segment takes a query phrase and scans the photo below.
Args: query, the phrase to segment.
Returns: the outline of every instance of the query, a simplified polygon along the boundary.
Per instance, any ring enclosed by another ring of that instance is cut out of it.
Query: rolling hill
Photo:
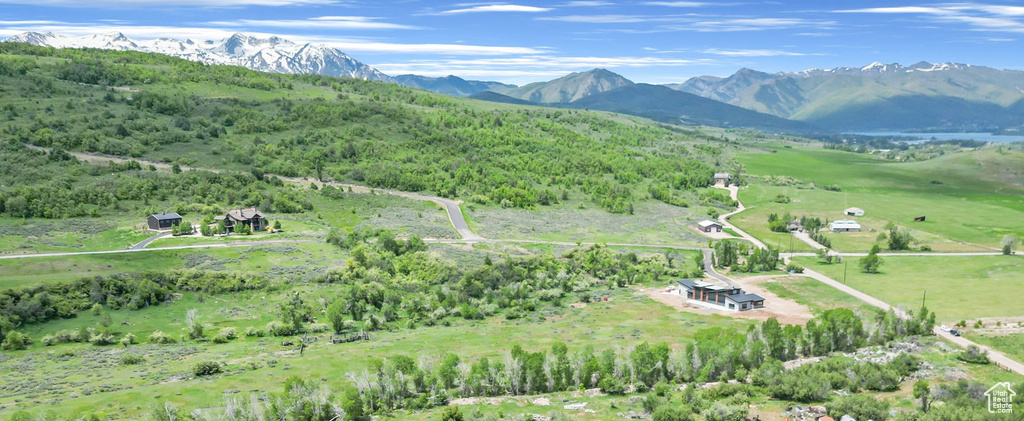
[[[468,97],[481,92],[499,90],[506,90],[515,88],[515,85],[506,84],[498,82],[467,80],[452,75],[437,78],[415,75],[395,75],[394,80],[401,85],[454,96]]]
[[[589,96],[621,87],[633,85],[633,82],[622,76],[604,69],[595,69],[585,72],[576,72],[550,81],[533,83],[512,89],[495,91],[504,95],[540,104],[563,104],[572,102]]]
[[[667,85],[672,88],[741,107],[789,119],[798,120],[834,130],[917,130],[984,131],[1024,125],[1024,72],[955,63],[937,63],[920,62],[910,66],[876,63],[858,68],[813,69],[800,72],[767,73],[744,69],[726,78],[710,77],[697,77],[680,84]]]
[[[755,128],[770,131],[793,132],[813,132],[817,129],[809,124],[785,119],[727,104],[699,96],[674,90],[664,86],[645,84],[636,84],[592,95],[565,105],[570,108],[603,110],[640,116],[672,124],[696,124],[725,127]]]

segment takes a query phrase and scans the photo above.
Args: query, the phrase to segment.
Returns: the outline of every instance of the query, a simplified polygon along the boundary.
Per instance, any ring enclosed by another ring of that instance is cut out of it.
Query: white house
[[[719,173],[715,173],[713,177],[715,184],[722,184],[728,186],[731,182],[733,177],[730,173],[726,172],[721,172]]]
[[[855,221],[851,220],[837,220],[830,223],[830,232],[861,232],[861,225]]]
[[[850,208],[845,209],[844,214],[850,216],[864,216],[865,212],[863,209],[855,207],[850,207]]]

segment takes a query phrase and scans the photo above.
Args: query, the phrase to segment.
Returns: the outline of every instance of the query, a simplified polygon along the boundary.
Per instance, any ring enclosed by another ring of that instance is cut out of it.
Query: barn
[[[723,232],[723,227],[720,223],[713,221],[709,220],[705,220],[698,223],[698,229],[703,232],[707,233],[716,232]]]
[[[844,210],[844,214],[850,216],[864,216],[865,212],[863,209],[855,207],[851,207]]]
[[[830,232],[861,232],[861,225],[855,221],[851,220],[837,220],[830,223]]]

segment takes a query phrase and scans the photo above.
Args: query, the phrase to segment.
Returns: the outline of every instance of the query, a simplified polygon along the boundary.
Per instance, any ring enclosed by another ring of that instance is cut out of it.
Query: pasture
[[[986,147],[980,150],[960,152],[921,162],[897,163],[870,155],[806,147],[784,147],[769,145],[764,147],[768,153],[748,153],[738,158],[746,167],[749,188],[741,189],[740,198],[750,210],[732,218],[732,222],[769,243],[788,250],[789,235],[768,232],[767,221],[769,213],[814,217],[830,220],[848,219],[842,212],[847,207],[861,207],[867,215],[855,219],[863,224],[865,232],[826,234],[836,249],[844,251],[866,251],[874,242],[879,231],[890,221],[911,231],[921,245],[927,245],[938,251],[980,251],[986,248],[998,248],[1005,235],[1024,236],[1024,191],[1014,174],[1013,164],[1024,159],[1023,153]],[[810,251],[809,246],[794,243],[795,251]],[[913,222],[916,216],[927,216],[926,222]],[[780,195],[788,199],[788,204],[776,201]],[[826,185],[838,187],[840,191],[825,190]]]
[[[963,319],[1005,316],[1024,316],[1019,298],[1024,292],[1024,259],[1019,256],[948,256],[944,257],[918,256],[884,256],[881,273],[873,274],[862,273],[857,265],[857,257],[847,258],[846,283],[889,304],[912,310],[920,307],[923,299],[930,310],[936,313],[938,322],[951,325]],[[794,258],[795,262],[824,274],[840,282],[844,281],[844,264],[823,265],[814,258]]]

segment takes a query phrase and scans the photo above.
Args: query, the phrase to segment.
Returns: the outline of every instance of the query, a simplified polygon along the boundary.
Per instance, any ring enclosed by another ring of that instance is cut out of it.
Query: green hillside
[[[196,167],[239,170],[249,173],[348,181],[373,187],[425,192],[518,208],[530,208],[558,202],[566,193],[581,193],[600,208],[623,214],[652,184],[668,189],[665,200],[709,183],[714,168],[708,162],[722,161],[720,148],[706,145],[708,137],[699,131],[668,128],[637,119],[580,111],[543,109],[460,99],[378,82],[310,75],[265,74],[234,67],[208,66],[169,57],[128,52],[57,50],[4,42],[0,47],[1,110],[5,133],[15,143],[139,158]],[[29,202],[44,194],[7,184],[0,191],[6,201],[22,195]],[[75,216],[112,207],[85,199]],[[48,178],[25,179],[24,185],[49,184]],[[229,197],[227,202],[252,201]]]

